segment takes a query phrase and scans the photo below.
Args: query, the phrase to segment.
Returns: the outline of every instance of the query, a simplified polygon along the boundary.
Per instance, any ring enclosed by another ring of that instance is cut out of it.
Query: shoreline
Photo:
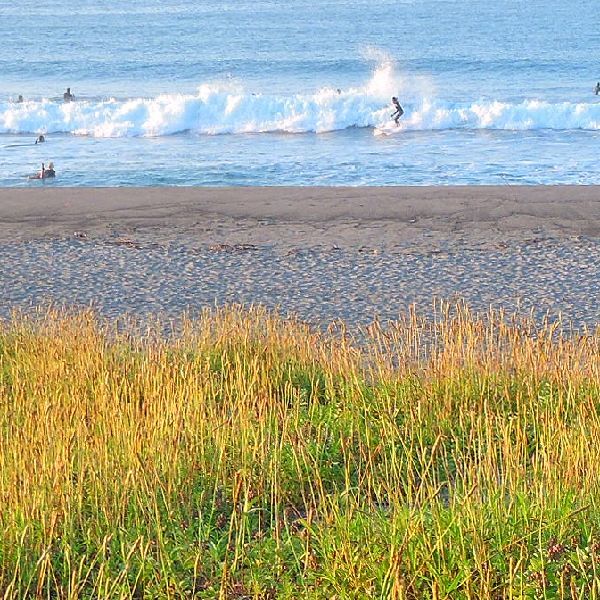
[[[75,234],[97,239],[125,236],[141,241],[176,242],[198,244],[246,244],[305,247],[334,245],[346,248],[377,245],[383,248],[421,242],[427,245],[440,241],[478,245],[541,238],[600,237],[600,186],[467,186],[445,187],[338,187],[126,188],[62,188],[54,186],[40,189],[0,188],[0,242],[69,237]]]

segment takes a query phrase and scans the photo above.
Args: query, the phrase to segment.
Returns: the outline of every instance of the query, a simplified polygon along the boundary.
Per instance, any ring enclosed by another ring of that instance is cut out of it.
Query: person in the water
[[[36,175],[31,175],[30,174],[29,179],[42,179],[44,178],[45,170],[45,165],[46,164],[42,163],[40,172],[35,174]]]
[[[44,163],[42,163],[40,172],[35,174],[36,175],[29,176],[29,179],[43,179],[54,178],[56,175],[54,168],[53,162],[49,162],[47,169]]]
[[[39,135],[35,142],[36,146],[39,143],[44,143],[45,141],[45,136],[43,135]]]
[[[70,88],[67,88],[65,93],[63,94],[63,98],[64,102],[70,102],[74,100],[75,98],[75,96],[71,93]]]
[[[594,89],[595,95],[600,95],[600,82],[597,82],[597,83]]]
[[[23,103],[24,101],[24,99],[22,95],[20,94],[18,97],[17,101],[15,102],[19,103]]]
[[[404,111],[399,102],[397,97],[392,97],[392,103],[395,109],[394,113],[391,114],[391,118],[393,118],[397,126],[398,124],[399,126],[399,121],[400,117],[404,114]]]

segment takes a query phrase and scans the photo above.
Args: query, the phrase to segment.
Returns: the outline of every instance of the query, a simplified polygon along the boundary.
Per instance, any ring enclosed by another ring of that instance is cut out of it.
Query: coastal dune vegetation
[[[600,331],[572,331],[559,320],[537,323],[528,317],[493,311],[475,314],[462,304],[443,304],[426,317],[412,310],[393,323],[378,323],[351,333],[341,321],[323,331],[258,307],[227,307],[184,318],[170,331],[164,322],[106,322],[91,312],[47,311],[29,316],[16,314],[0,325],[0,590],[3,598],[319,598],[472,599],[535,598],[587,599],[600,597]]]

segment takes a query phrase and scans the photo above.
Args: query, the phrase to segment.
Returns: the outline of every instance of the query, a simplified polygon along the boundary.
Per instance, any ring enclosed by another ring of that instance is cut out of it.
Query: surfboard
[[[385,123],[379,125],[374,128],[374,135],[377,136],[382,136],[380,135],[387,136],[392,135],[400,133],[403,129],[401,125],[397,125],[392,121]]]

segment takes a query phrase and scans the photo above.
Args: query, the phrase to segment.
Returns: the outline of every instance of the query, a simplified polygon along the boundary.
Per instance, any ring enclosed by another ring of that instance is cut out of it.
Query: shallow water
[[[600,98],[591,91],[599,78],[596,53],[600,44],[600,12],[592,0],[490,3],[486,0],[354,1],[345,0],[282,2],[271,1],[195,3],[190,0],[108,2],[34,2],[26,0],[17,4],[0,3],[0,72],[0,186],[195,185],[327,185],[600,183],[597,146],[600,141]],[[398,95],[405,111],[398,134],[377,137],[375,128],[389,121],[391,95]],[[28,181],[26,176],[51,159],[59,173],[55,182]],[[60,96],[69,85],[77,102],[64,104]],[[45,145],[33,145],[38,133],[48,136]],[[22,93],[25,103],[12,102]]]

